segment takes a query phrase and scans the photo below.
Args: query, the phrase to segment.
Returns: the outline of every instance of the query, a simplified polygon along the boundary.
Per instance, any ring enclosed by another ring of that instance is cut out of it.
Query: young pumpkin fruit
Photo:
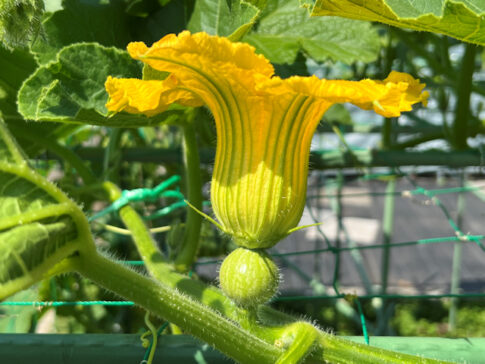
[[[264,250],[254,250],[243,248],[237,248],[225,258],[220,268],[219,277],[221,290],[238,305],[247,308],[251,308],[265,303],[276,294],[279,284],[280,278],[278,268],[270,256]]]

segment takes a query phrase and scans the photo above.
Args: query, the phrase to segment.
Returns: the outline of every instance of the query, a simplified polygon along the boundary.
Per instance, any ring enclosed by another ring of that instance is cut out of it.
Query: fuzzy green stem
[[[193,124],[197,111],[196,109],[191,109],[188,113],[187,119],[183,126],[183,155],[185,171],[185,181],[187,184],[187,199],[197,210],[202,210],[202,204],[203,200],[202,191],[202,180],[200,170],[200,161],[195,130]],[[199,242],[202,218],[193,208],[187,207],[187,218],[181,248],[175,261],[175,266],[178,271],[188,271],[194,263],[199,246]]]
[[[120,217],[125,225],[131,232],[138,251],[151,275],[159,281],[173,288],[181,288],[187,294],[194,299],[200,300],[204,304],[225,314],[225,316],[234,320],[241,315],[239,309],[215,287],[206,285],[199,281],[191,279],[184,275],[175,273],[158,248],[145,224],[137,212],[131,206],[127,205],[119,210]],[[121,191],[117,186],[110,182],[105,182],[103,185],[109,196],[110,201],[116,201],[121,195]]]
[[[305,322],[298,322],[293,324],[292,324],[287,328],[282,336],[281,342],[284,346],[286,337],[291,339],[292,341],[282,356],[278,360],[276,364],[294,364],[301,363],[306,356],[311,353],[315,341],[318,335],[318,330],[310,324]]]
[[[119,211],[120,218],[132,234],[135,245],[150,274],[158,280],[163,281],[167,272],[172,269],[158,248],[144,222],[138,213],[129,205],[124,205]],[[111,182],[106,182],[102,185],[108,194],[111,202],[115,201],[121,197],[121,191],[116,185]]]
[[[357,345],[346,339],[340,338],[328,333],[321,332],[317,339],[318,346],[311,355],[311,359],[324,360],[328,363],[351,364],[359,363],[360,364],[444,364],[449,362],[445,361],[425,358],[407,354],[399,353],[362,344]]]
[[[211,309],[174,289],[143,276],[98,254],[90,254],[90,256],[79,260],[76,268],[79,273],[104,287],[129,300],[133,301],[156,315],[165,319],[179,326],[189,333],[212,345],[225,354],[241,363],[274,363],[282,353],[280,349],[267,343],[242,329],[233,322],[223,317]]]

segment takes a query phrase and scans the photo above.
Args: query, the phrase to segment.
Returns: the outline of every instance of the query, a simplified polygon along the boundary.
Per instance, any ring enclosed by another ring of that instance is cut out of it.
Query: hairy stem
[[[130,205],[124,206],[118,211],[121,219],[131,233],[136,247],[150,274],[159,281],[164,281],[167,272],[173,270],[167,262],[165,258],[157,246],[144,222],[140,216]],[[115,201],[121,197],[121,191],[116,185],[109,181],[104,182],[103,186],[108,195],[111,202]]]
[[[233,322],[223,317],[215,311],[183,294],[179,290],[160,284],[98,254],[91,254],[85,259],[79,259],[76,266],[78,272],[109,290],[141,306],[151,312],[179,326],[189,333],[213,346],[228,356],[242,363],[274,363],[282,353],[281,349],[269,344],[244,330]]]

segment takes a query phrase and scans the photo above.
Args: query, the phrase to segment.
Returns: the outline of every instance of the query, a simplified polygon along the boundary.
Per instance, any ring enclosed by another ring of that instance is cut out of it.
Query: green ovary
[[[242,176],[235,184],[228,186],[224,186],[214,179],[212,183],[212,199],[214,211],[224,228],[225,232],[231,235],[237,245],[251,249],[262,249],[271,247],[287,235],[289,230],[297,226],[303,211],[306,186],[298,181],[295,186],[289,177],[278,175],[262,161],[256,171]],[[306,182],[306,172],[300,180]]]
[[[238,248],[226,257],[221,266],[219,275],[221,290],[238,305],[247,308],[255,307],[265,303],[275,295],[277,291],[279,283],[279,272],[277,267],[269,255],[263,251],[251,250],[244,248]]]

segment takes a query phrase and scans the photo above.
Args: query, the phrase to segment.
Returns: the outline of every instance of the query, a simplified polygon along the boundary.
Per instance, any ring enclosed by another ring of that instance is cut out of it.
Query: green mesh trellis
[[[397,249],[401,247],[433,244],[460,243],[474,243],[485,253],[483,242],[485,235],[478,235],[466,233],[460,229],[458,222],[453,219],[448,207],[437,196],[450,194],[474,193],[483,199],[481,187],[465,185],[458,187],[439,189],[427,189],[420,186],[406,174],[396,170],[396,173],[368,174],[362,177],[361,180],[384,179],[391,181],[396,178],[404,178],[413,185],[413,189],[398,191],[388,188],[386,192],[353,193],[343,194],[341,190],[343,179],[336,178],[340,186],[335,194],[326,194],[327,198],[336,198],[341,204],[341,198],[350,196],[367,195],[381,196],[387,199],[398,197],[412,198],[419,195],[424,196],[428,201],[442,212],[444,218],[455,233],[455,235],[436,238],[422,239],[411,241],[365,245],[359,245],[351,243],[346,246],[334,245],[318,226],[317,228],[326,244],[324,248],[280,253],[276,250],[271,251],[272,256],[289,260],[288,268],[300,274],[306,275],[297,265],[291,263],[291,258],[298,255],[327,254],[332,254],[335,260],[338,261],[340,252],[376,249]],[[369,344],[371,340],[369,336],[360,300],[376,298],[389,299],[402,299],[475,298],[485,298],[485,293],[464,293],[452,292],[440,294],[415,294],[411,295],[382,293],[375,293],[358,295],[340,292],[337,275],[335,273],[332,283],[335,294],[294,295],[277,297],[273,300],[278,302],[344,299],[355,304],[361,323],[364,341]],[[178,176],[162,183],[154,189],[138,189],[134,191],[126,191],[121,199],[90,219],[96,218],[113,211],[132,201],[153,201],[161,197],[175,197],[175,202],[171,205],[161,209],[158,214],[168,215],[174,211],[183,200],[183,196],[178,190],[166,191],[169,186],[179,181]],[[24,301],[14,301],[0,302],[0,306],[25,306],[46,307],[103,305],[104,306],[133,306],[134,302],[126,301],[100,301],[58,301],[46,302]],[[197,261],[196,266],[219,264],[220,259]],[[143,265],[143,261],[122,261],[126,264],[135,265]],[[314,214],[310,214],[315,222],[319,222]],[[307,277],[309,284],[312,277]],[[309,199],[317,197],[309,195]],[[339,215],[340,220],[343,215]]]

